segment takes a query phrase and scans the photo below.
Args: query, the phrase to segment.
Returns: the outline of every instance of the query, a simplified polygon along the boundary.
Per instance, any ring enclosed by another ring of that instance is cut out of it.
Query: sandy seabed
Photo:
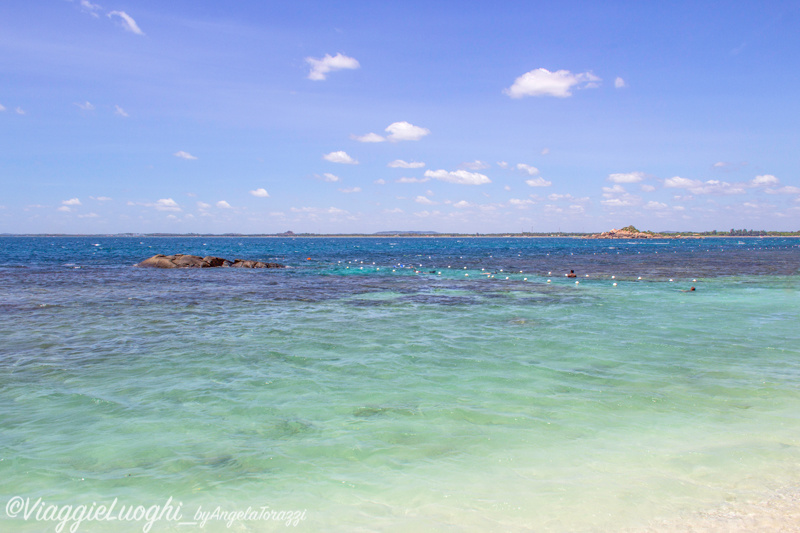
[[[756,532],[793,533],[800,532],[800,486],[776,490],[759,500],[724,504],[717,508],[696,513],[675,519],[654,522],[646,528],[626,530],[626,533],[672,533],[681,532],[704,533],[724,533]]]

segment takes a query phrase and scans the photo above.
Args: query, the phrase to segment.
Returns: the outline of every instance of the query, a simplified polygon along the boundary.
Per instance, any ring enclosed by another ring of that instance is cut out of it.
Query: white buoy
[[[528,278],[524,278],[524,281],[527,281]]]
[[[613,275],[610,277],[613,279],[615,279],[615,276]]]
[[[579,284],[579,281],[575,281],[575,284]]]
[[[551,283],[551,280],[549,279],[548,278],[547,283]]]
[[[617,283],[615,282],[614,281],[613,286],[617,286]]]

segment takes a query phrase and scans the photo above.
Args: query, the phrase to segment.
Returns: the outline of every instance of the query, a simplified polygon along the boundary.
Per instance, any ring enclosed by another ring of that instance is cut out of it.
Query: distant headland
[[[740,229],[701,231],[640,231],[632,225],[600,233],[549,231],[533,231],[482,233],[441,232],[412,230],[382,231],[371,233],[317,233],[288,231],[277,233],[178,233],[156,232],[149,233],[137,232],[90,234],[46,233],[30,234],[19,234],[3,233],[0,237],[106,237],[123,238],[127,237],[142,238],[289,238],[469,238],[581,238],[608,239],[659,239],[682,238],[717,237],[800,237],[800,231],[787,231]]]

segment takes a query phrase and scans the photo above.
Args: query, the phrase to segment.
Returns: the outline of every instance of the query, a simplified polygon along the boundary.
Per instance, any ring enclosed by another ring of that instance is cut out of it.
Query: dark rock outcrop
[[[158,254],[140,262],[136,266],[142,267],[165,268],[211,268],[222,267],[245,268],[284,268],[285,265],[274,263],[267,263],[259,261],[236,259],[232,262],[224,258],[211,256],[201,257],[192,255],[180,254],[168,255]]]

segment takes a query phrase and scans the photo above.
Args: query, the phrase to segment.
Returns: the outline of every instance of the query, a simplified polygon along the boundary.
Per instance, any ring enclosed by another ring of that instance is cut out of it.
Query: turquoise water
[[[800,249],[793,239],[663,241],[651,243],[557,239],[454,239],[38,238],[6,237],[0,262],[0,392],[0,496],[0,526],[7,531],[53,531],[57,523],[10,517],[6,504],[16,495],[57,505],[153,505],[181,501],[182,520],[155,522],[151,531],[193,531],[197,509],[243,511],[247,508],[305,512],[292,528],[307,531],[605,531],[639,527],[799,484],[800,476]],[[150,270],[131,266],[151,254],[179,252],[281,261],[291,267],[284,270]],[[204,531],[276,531],[288,527],[281,520],[207,521]],[[79,531],[142,531],[143,522],[81,523]],[[575,268],[580,284],[563,275]]]

